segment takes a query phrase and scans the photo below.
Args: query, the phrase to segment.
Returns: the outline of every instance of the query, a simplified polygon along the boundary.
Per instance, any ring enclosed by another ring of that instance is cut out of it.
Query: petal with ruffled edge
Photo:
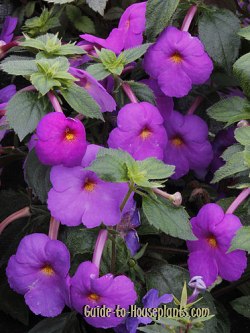
[[[239,279],[243,273],[247,266],[247,257],[245,252],[240,250],[237,250],[227,254],[222,250],[218,250],[217,252],[216,250],[216,259],[220,276],[224,279],[228,281],[235,281]]]

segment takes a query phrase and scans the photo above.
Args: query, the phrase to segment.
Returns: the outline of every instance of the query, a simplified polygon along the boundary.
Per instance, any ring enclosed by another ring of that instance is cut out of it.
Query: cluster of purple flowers
[[[134,304],[137,298],[137,294],[133,283],[128,277],[121,275],[115,277],[111,274],[107,274],[99,278],[99,270],[94,263],[88,261],[80,264],[76,272],[71,279],[69,275],[70,263],[70,254],[63,242],[56,240],[51,240],[47,235],[38,233],[29,235],[23,238],[18,247],[17,253],[10,258],[6,271],[9,283],[12,289],[25,296],[25,301],[33,313],[48,317],[54,317],[61,313],[66,305],[83,314],[83,306],[88,305],[92,308],[105,305],[114,311],[117,304],[126,309]],[[85,318],[87,322],[96,327],[108,328],[118,326],[123,320],[123,318],[118,318],[113,314],[108,318]]]

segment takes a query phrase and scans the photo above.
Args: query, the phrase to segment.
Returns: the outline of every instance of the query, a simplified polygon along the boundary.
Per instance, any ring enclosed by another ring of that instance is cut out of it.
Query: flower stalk
[[[194,101],[187,112],[187,115],[191,115],[194,114],[199,105],[202,103],[203,99],[203,97],[202,96],[198,96]]]
[[[53,107],[56,112],[60,112],[63,113],[63,111],[59,102],[55,95],[52,91],[49,91],[47,95],[48,95],[50,101],[53,106]]]
[[[94,252],[92,260],[92,263],[95,264],[98,269],[100,268],[100,264],[103,251],[107,240],[108,234],[107,230],[105,229],[101,229],[98,235],[98,237],[95,246]]]
[[[233,214],[235,211],[241,204],[250,194],[250,188],[247,188],[243,190],[236,198],[229,207],[226,212],[226,214]]]
[[[50,221],[49,232],[48,236],[53,240],[57,240],[59,230],[60,222],[55,219],[56,218],[51,217]]]
[[[0,223],[0,235],[6,227],[14,221],[18,219],[31,216],[30,208],[28,207],[26,207],[12,214],[5,219]]]
[[[184,19],[181,29],[182,31],[186,31],[186,33],[189,29],[194,17],[196,13],[198,8],[197,5],[194,5],[190,7]]]
[[[131,103],[138,103],[138,101],[134,93],[131,88],[128,84],[124,82],[123,84],[122,82],[122,87],[125,93],[129,99],[130,99]]]
[[[171,201],[174,205],[178,207],[179,206],[182,204],[182,196],[180,192],[177,192],[172,195],[157,188],[155,188],[154,187],[153,192]]]

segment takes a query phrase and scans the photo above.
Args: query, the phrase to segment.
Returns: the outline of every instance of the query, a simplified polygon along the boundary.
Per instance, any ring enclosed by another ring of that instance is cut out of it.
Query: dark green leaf
[[[32,190],[35,195],[39,198],[42,203],[46,203],[48,193],[51,187],[50,178],[50,171],[51,167],[42,164],[38,158],[36,154],[35,149],[32,149],[29,153],[25,161],[24,168],[24,174],[25,180],[28,185]]]
[[[148,38],[149,41],[153,41],[156,36],[167,26],[175,11],[176,10],[179,3],[179,0],[148,0],[147,2],[146,19],[146,34]]]
[[[18,135],[20,140],[24,139],[26,135],[33,132],[36,128],[38,123],[42,117],[46,114],[51,111],[51,105],[46,97],[38,98],[38,93],[34,92],[19,92],[12,98],[8,104],[7,109],[7,118],[11,126]]]
[[[155,105],[155,97],[153,91],[145,84],[133,81],[124,81],[130,86],[137,98],[140,102],[148,102],[154,105]]]
[[[143,197],[142,205],[143,211],[148,220],[149,223],[159,230],[171,236],[186,240],[192,240],[196,239],[192,232],[191,226],[189,222],[189,217],[187,213],[183,207],[176,207],[168,201],[166,199],[158,197],[158,200],[155,200],[148,197]]]
[[[77,30],[78,30],[81,32],[89,33],[94,34],[95,32],[95,27],[93,22],[89,17],[85,16],[83,16],[81,11],[80,8],[77,7],[73,5],[68,5],[66,8],[66,12],[68,17]]]
[[[240,42],[240,38],[237,34],[240,28],[240,22],[238,18],[230,11],[226,9],[220,9],[218,10],[210,11],[206,11],[203,15],[199,21],[199,35],[201,39],[205,46],[205,48],[208,53],[217,64],[225,68],[229,73],[233,63],[237,57],[239,52]]]
[[[238,298],[231,302],[231,304],[234,310],[238,312],[240,314],[250,319],[250,296],[243,296],[239,298]]]

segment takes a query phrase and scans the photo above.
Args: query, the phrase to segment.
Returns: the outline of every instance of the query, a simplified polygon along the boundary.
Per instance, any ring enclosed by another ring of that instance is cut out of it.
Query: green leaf
[[[0,65],[1,70],[2,70],[7,73],[13,75],[17,75],[28,76],[37,71],[37,67],[34,58],[11,56],[2,61]]]
[[[229,252],[233,251],[238,249],[246,251],[249,253],[250,253],[250,226],[243,226],[243,227],[239,229],[235,237],[233,238]]]
[[[52,318],[47,318],[42,320],[30,330],[29,329],[28,333],[81,333],[81,332],[85,333],[87,332],[81,330],[77,316],[75,312],[68,312]],[[49,294],[48,297],[50,297]]]
[[[60,90],[62,95],[70,106],[76,111],[81,114],[85,115],[86,117],[99,119],[103,120],[103,118],[102,114],[100,110],[100,107],[95,101],[84,89],[80,87],[75,84],[73,84],[73,85],[64,90]]]
[[[233,70],[235,75],[238,79],[242,88],[243,88],[244,93],[248,96],[250,96],[250,53],[247,53],[238,59],[235,63],[233,67]]]
[[[226,9],[217,9],[219,10],[207,11],[205,12],[199,21],[199,36],[204,45],[207,52],[218,65],[225,68],[230,73],[232,65],[238,56],[240,44],[240,38],[237,34],[240,28],[240,20],[230,11]]]
[[[86,71],[90,74],[96,79],[98,80],[102,80],[104,79],[111,74],[107,69],[105,69],[104,65],[101,63],[97,63],[99,64],[94,64],[87,67]]]
[[[240,36],[248,40],[250,40],[250,26],[247,26],[247,27],[240,29],[240,31],[238,33]]]
[[[169,22],[173,15],[180,1],[178,0],[148,0],[147,2],[146,17],[146,34],[148,38],[149,41],[153,41],[158,34],[169,24]]]
[[[236,299],[230,303],[234,310],[238,312],[240,314],[250,319],[250,296],[243,296]]]
[[[34,92],[20,92],[15,94],[13,98],[9,101],[7,108],[7,118],[11,127],[12,127],[19,137],[21,141],[30,133],[32,133],[36,128],[38,123],[44,115],[51,111],[51,105],[46,97],[38,98],[38,93]]]
[[[41,163],[37,155],[36,154],[35,149],[32,149],[28,154],[28,155],[25,161],[24,168],[24,176],[25,180],[28,185],[32,190],[34,195],[38,197],[42,203],[46,203],[49,190],[51,189],[50,174],[51,167],[45,165]]]
[[[235,131],[235,139],[240,143],[245,146],[250,144],[250,128],[248,125],[247,127],[237,128]]]
[[[149,333],[169,333],[173,332],[173,331],[169,329],[165,326],[164,328],[164,326],[160,324],[161,325],[157,324],[153,324],[153,325],[144,326],[142,327],[138,327],[138,329],[137,330],[142,332]]]
[[[66,8],[66,12],[68,17],[71,22],[75,27],[75,28],[81,32],[83,32],[93,34],[95,33],[95,27],[93,22],[89,17],[85,16],[83,16],[81,11],[80,8],[77,7],[73,5],[68,5]]]
[[[115,182],[128,182],[129,180],[128,173],[128,169],[125,161],[124,161],[116,156],[105,155],[101,156],[98,153],[97,157],[90,166],[85,169],[90,170],[94,172],[102,179],[106,181]]]
[[[139,186],[149,188],[160,187],[162,181],[166,181],[174,172],[175,166],[168,165],[157,159],[153,158],[148,158],[142,161],[137,161],[135,167],[131,168],[128,168],[128,173],[131,179],[135,183]],[[159,183],[156,181],[161,180]]]
[[[140,102],[148,102],[154,105],[156,104],[155,99],[155,97],[153,91],[145,84],[133,81],[123,81],[126,83],[130,86],[137,98]]]
[[[66,228],[62,235],[62,240],[65,244],[69,250],[72,257],[73,257],[79,254],[91,253],[92,255],[94,248],[94,247],[98,234],[98,230],[94,229],[89,229],[85,228],[81,225],[76,227]]]
[[[246,171],[248,168],[244,160],[244,152],[238,152],[231,156],[231,157],[226,163],[225,165],[224,165],[215,172],[214,177],[211,183],[215,183],[225,178],[231,177],[236,174],[240,172]]]
[[[99,13],[99,14],[103,16],[104,15],[104,11],[106,7],[108,0],[86,0],[87,5],[88,4],[90,8]]]
[[[166,180],[173,172],[174,167],[167,165],[160,161],[154,158],[149,158],[142,161],[136,161],[126,152],[121,150],[111,149],[101,149],[98,154],[96,160],[86,169],[97,173],[100,178],[106,181],[117,182],[132,182],[139,186],[149,188],[160,186],[162,181],[158,180]]]
[[[121,53],[118,58],[115,53],[113,51],[106,49],[102,48],[101,51],[96,50],[100,60],[101,60],[104,67],[107,70],[111,73],[113,74],[120,75],[122,72],[124,68],[125,62],[125,58],[124,53]]]
[[[231,146],[230,146],[227,148],[226,149],[221,156],[222,157],[224,161],[229,161],[231,159],[232,155],[235,155],[233,154],[241,152],[243,151],[243,147],[239,144],[235,144]]]
[[[53,87],[60,87],[61,85],[60,81],[56,80],[52,78],[47,77],[44,73],[35,73],[31,75],[30,79],[33,86],[43,95],[47,94]]]
[[[123,52],[122,53],[125,59],[125,65],[130,63],[142,57],[146,52],[150,45],[152,45],[151,43],[147,43],[133,48],[128,49]]]
[[[158,200],[155,200],[148,197],[143,197],[142,205],[143,211],[148,220],[149,223],[159,230],[171,236],[186,240],[192,240],[196,239],[192,232],[191,226],[189,222],[189,217],[187,213],[183,207],[176,207],[164,198],[158,197]]]
[[[17,320],[23,324],[27,326],[29,323],[29,309],[25,303],[24,298],[23,296],[18,294],[10,288],[8,281],[4,277],[4,281],[2,277],[1,276],[0,293],[0,311],[2,311],[14,319]]]
[[[215,104],[208,109],[207,112],[210,117],[218,121],[227,123],[226,126],[228,126],[243,119],[250,119],[250,104],[246,99],[239,97],[234,97],[230,98],[224,99]]]
[[[54,13],[53,8],[49,11],[49,10],[45,8],[39,17],[33,17],[25,21],[25,25],[23,26],[23,30],[30,36],[35,36],[44,34],[49,30],[56,27],[60,26],[60,22],[58,17],[57,16],[58,13]]]

